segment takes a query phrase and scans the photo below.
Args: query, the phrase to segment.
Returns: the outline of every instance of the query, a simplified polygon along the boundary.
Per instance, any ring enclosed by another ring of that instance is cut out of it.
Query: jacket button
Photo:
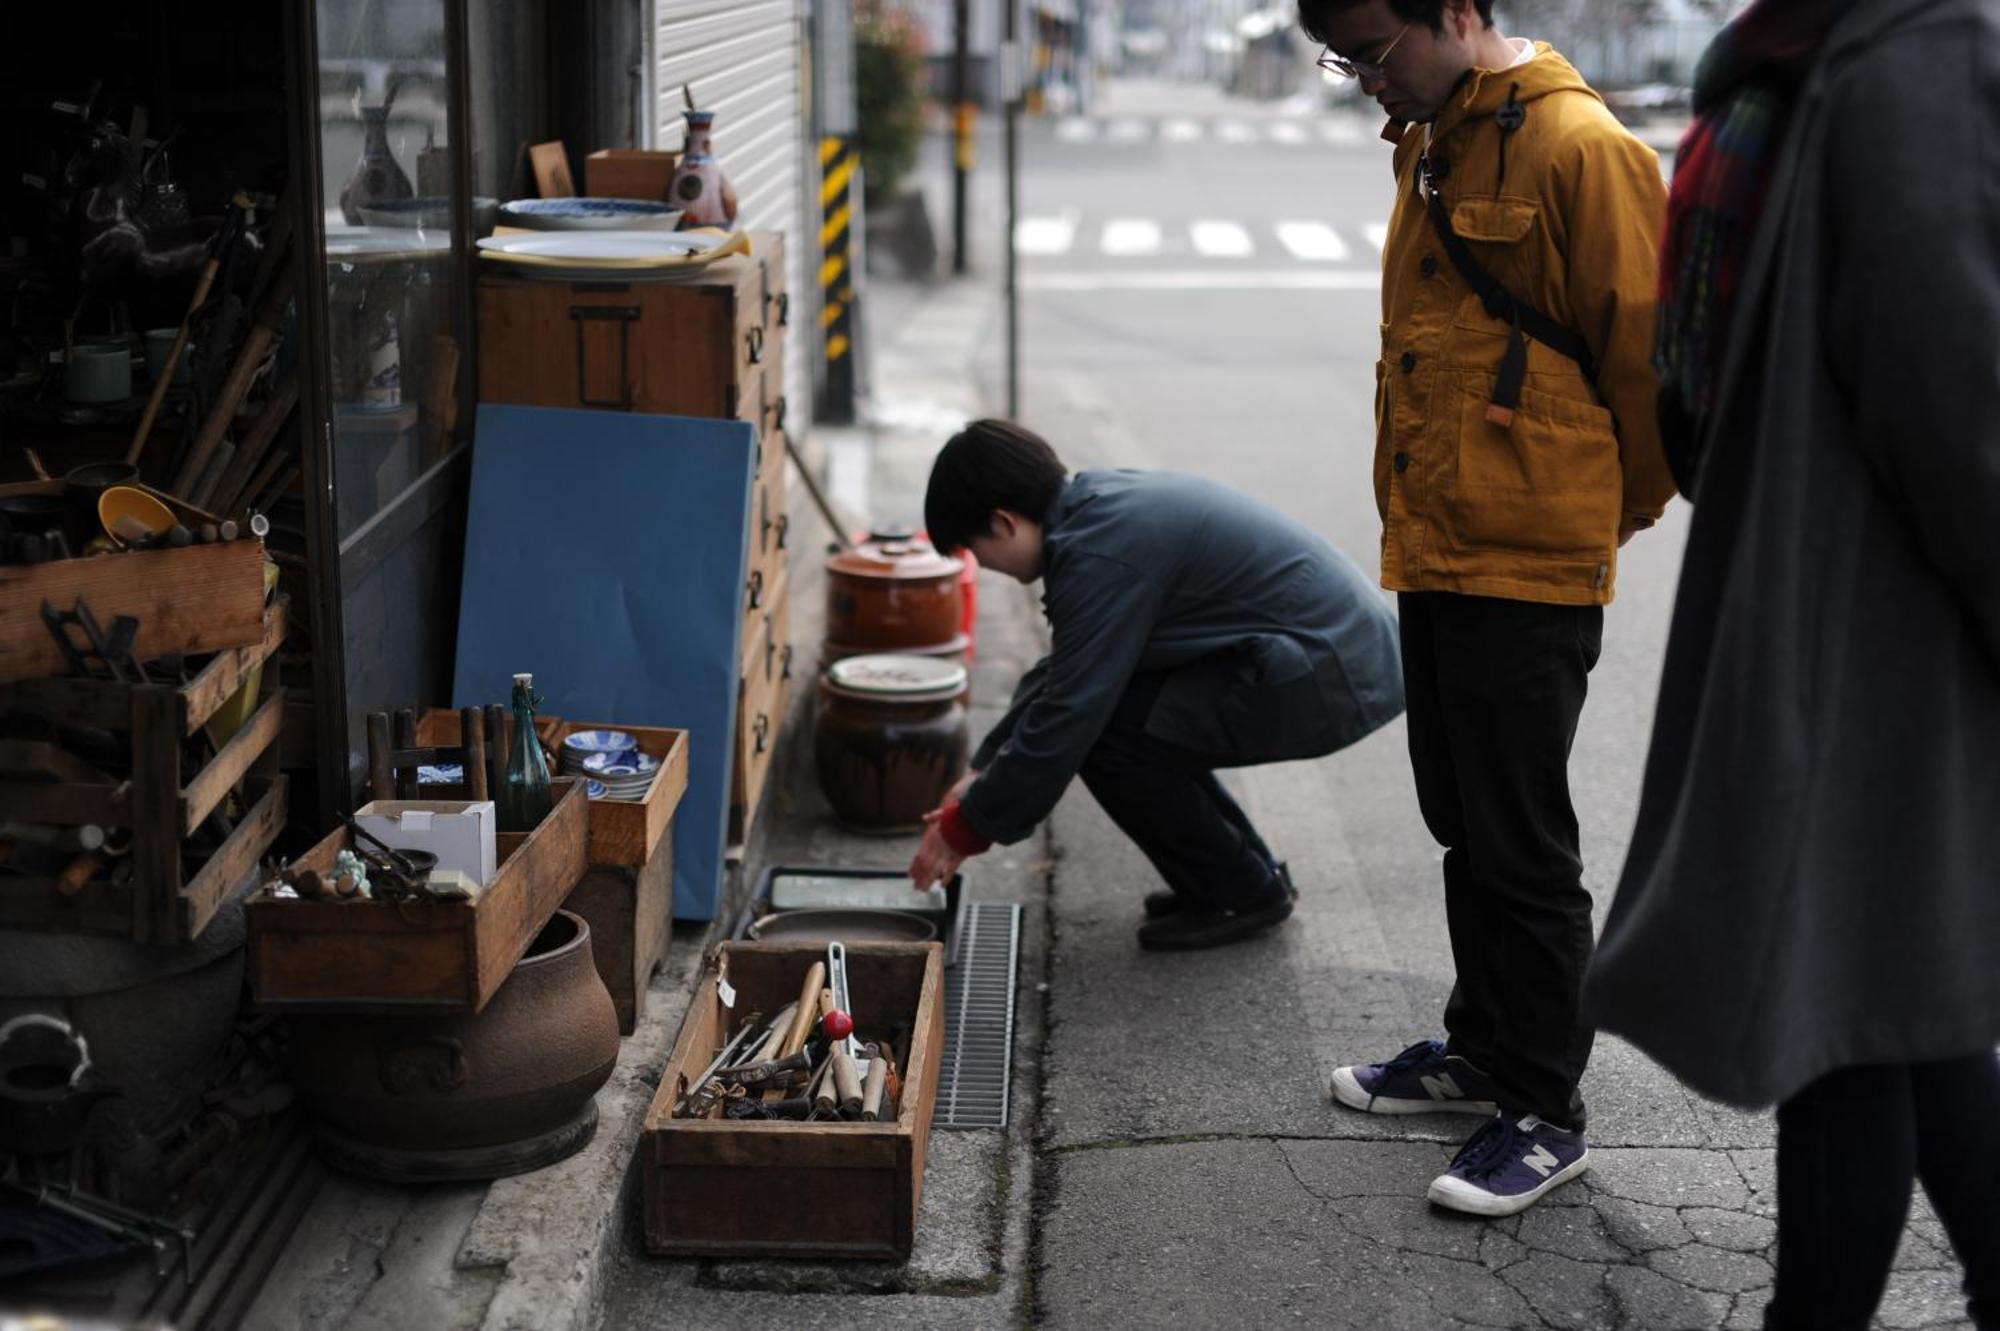
[[[1417,359],[1414,353],[1406,351],[1402,355],[1399,362],[1402,372],[1411,373],[1417,365]]]
[[[1420,262],[1420,273],[1423,278],[1428,279],[1436,275],[1438,264],[1434,255],[1425,255]]]
[[[1408,454],[1404,452],[1397,452],[1393,458],[1393,466],[1395,471],[1400,474],[1406,471],[1410,460]]]

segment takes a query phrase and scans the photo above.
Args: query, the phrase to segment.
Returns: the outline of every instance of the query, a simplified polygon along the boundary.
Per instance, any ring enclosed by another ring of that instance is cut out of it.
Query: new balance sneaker
[[[1491,1116],[1498,1112],[1491,1078],[1465,1058],[1447,1054],[1444,1041],[1429,1039],[1412,1044],[1387,1062],[1339,1067],[1331,1078],[1331,1094],[1337,1102],[1360,1111],[1381,1114],[1407,1114],[1445,1112]]]
[[[1589,1167],[1588,1151],[1583,1132],[1563,1130],[1532,1115],[1515,1119],[1497,1115],[1467,1140],[1446,1171],[1431,1183],[1428,1192],[1429,1200],[1441,1207],[1483,1217],[1507,1217],[1527,1209],[1547,1193],[1581,1175]]]

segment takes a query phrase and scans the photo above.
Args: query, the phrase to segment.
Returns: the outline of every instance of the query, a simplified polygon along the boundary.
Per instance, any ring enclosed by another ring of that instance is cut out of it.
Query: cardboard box
[[[640,149],[610,148],[591,153],[585,162],[585,194],[590,196],[640,199],[665,202],[677,159],[673,152]]]
[[[356,822],[367,832],[396,849],[425,851],[437,855],[440,869],[457,869],[471,876],[483,888],[493,883],[497,856],[497,813],[494,801],[447,801],[441,800],[377,801],[356,810]]]

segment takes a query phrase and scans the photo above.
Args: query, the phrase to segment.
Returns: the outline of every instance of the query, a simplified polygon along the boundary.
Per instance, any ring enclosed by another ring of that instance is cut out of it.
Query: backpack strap
[[[1502,360],[1495,392],[1485,415],[1489,422],[1510,429],[1525,380],[1527,356],[1525,338],[1532,338],[1575,362],[1594,389],[1598,373],[1592,355],[1582,336],[1512,295],[1477,259],[1462,237],[1456,232],[1441,197],[1426,153],[1420,159],[1421,190],[1429,217],[1447,256],[1480,300],[1489,315],[1510,325],[1509,342]]]

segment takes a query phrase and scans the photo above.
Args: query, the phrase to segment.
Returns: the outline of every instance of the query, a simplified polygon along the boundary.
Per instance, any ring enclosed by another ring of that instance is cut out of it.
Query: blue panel
[[[691,778],[676,821],[674,914],[681,918],[710,919],[717,910],[728,815],[755,436],[748,422],[483,404],[478,414],[453,698],[458,706],[506,700],[514,672],[531,671],[548,713],[567,718],[689,729]]]

